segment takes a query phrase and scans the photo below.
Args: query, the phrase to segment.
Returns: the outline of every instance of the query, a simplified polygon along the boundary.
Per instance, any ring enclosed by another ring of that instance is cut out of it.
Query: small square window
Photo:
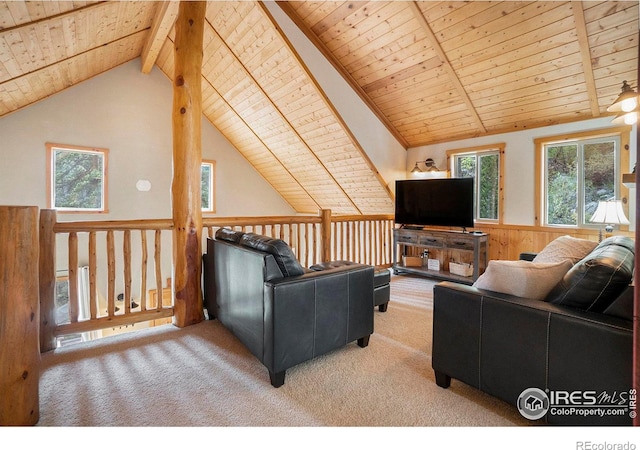
[[[61,211],[78,212],[107,212],[106,201],[107,171],[107,149],[101,149],[52,144],[47,144],[48,162],[48,207]]]

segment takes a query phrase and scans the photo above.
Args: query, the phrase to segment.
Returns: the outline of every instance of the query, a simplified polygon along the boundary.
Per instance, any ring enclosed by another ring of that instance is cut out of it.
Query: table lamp
[[[627,225],[630,223],[624,212],[621,200],[607,200],[605,201],[599,201],[597,208],[590,220],[591,223],[605,224],[604,230],[610,235],[613,231],[613,225]],[[602,242],[602,228],[599,229],[599,242]]]

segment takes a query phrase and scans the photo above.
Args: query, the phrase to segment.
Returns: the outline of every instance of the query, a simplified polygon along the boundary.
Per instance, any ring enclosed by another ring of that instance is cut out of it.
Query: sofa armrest
[[[534,259],[537,255],[537,253],[533,252],[521,252],[519,256],[519,260],[531,261],[535,260]]]
[[[270,281],[264,283],[265,347],[264,363],[272,372],[279,372],[298,363],[325,353],[353,341],[368,337],[373,331],[373,284],[374,270],[372,266],[357,264]]]

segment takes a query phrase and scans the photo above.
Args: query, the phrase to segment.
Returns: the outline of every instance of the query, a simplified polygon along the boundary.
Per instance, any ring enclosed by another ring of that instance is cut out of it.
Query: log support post
[[[39,419],[39,382],[40,358],[39,331],[38,242],[38,208],[34,206],[0,206],[0,276],[0,425],[7,426],[35,425]]]
[[[320,209],[321,221],[321,252],[322,262],[329,262],[331,259],[331,214],[332,214],[330,209]]]
[[[203,39],[206,2],[196,1],[180,2],[175,29],[175,73],[173,85],[173,107],[172,111],[173,133],[173,170],[172,193],[173,227],[174,315],[173,324],[182,327],[204,321],[201,286],[202,251],[201,246],[202,224],[200,175],[202,158],[201,137],[202,103],[201,76],[203,51]]]
[[[55,268],[56,246],[56,239],[54,231],[54,227],[57,220],[56,210],[51,209],[45,209],[40,211],[39,254],[39,276],[40,310],[40,351],[45,352],[50,351],[56,348],[56,344],[54,332],[57,324],[55,322],[55,294],[56,277]]]

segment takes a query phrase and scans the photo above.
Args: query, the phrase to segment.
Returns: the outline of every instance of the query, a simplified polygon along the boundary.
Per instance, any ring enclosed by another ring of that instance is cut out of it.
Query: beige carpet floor
[[[381,427],[522,426],[531,424],[513,407],[454,380],[451,387],[446,390],[436,386],[431,364],[432,281],[410,276],[394,276],[392,282],[392,300],[386,313],[375,312],[375,330],[368,347],[363,349],[353,344],[288,370],[284,387],[277,389],[271,387],[266,369],[217,321],[207,321],[182,329],[167,325],[62,348],[43,355],[40,394],[40,426],[168,426]]]

